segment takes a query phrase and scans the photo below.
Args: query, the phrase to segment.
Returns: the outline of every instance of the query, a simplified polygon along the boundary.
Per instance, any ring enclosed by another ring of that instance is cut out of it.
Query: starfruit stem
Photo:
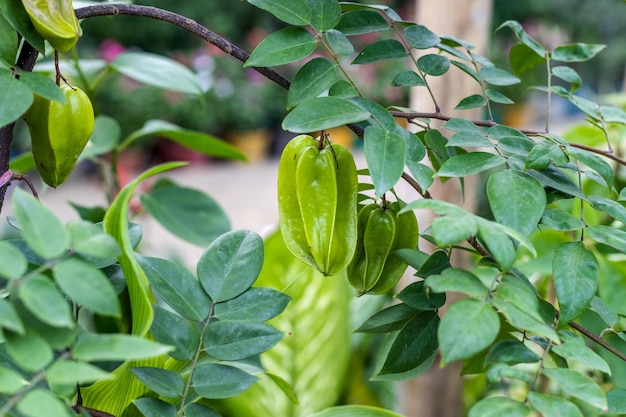
[[[387,205],[386,194],[383,194],[381,198],[381,209],[383,212],[387,210]]]
[[[56,49],[54,52],[54,61],[56,76],[56,82],[57,86],[61,87],[61,81],[62,81],[73,89],[74,89],[68,82],[67,80],[62,74],[60,70],[59,57],[59,53]]]

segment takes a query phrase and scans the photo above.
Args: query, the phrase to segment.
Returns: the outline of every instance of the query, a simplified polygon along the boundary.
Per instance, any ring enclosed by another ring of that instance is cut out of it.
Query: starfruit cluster
[[[36,95],[30,108],[23,117],[30,130],[32,150],[36,167],[43,181],[52,187],[56,187],[65,181],[75,166],[94,129],[94,111],[89,98],[81,89],[64,84],[61,89],[65,99],[64,103],[48,100],[40,96]]]
[[[300,135],[291,140],[285,148],[280,159],[278,171],[278,197],[279,221],[286,246],[294,256],[326,275],[335,275],[344,271],[353,257],[357,241],[357,201],[358,183],[355,162],[349,150],[338,144],[331,144],[323,136],[317,139],[307,135]]]
[[[72,49],[82,34],[82,31],[77,21],[71,0],[22,0],[25,9],[34,27],[41,36],[50,43],[53,48],[61,52],[66,52]]]
[[[347,269],[347,275],[350,283],[359,295],[366,294],[384,294],[391,290],[401,278],[408,266],[400,257],[396,256],[393,252],[399,249],[409,248],[416,249],[418,241],[418,224],[414,212],[410,211],[399,214],[401,207],[400,202],[387,203],[383,201],[383,206],[376,203],[367,204],[360,209],[358,216],[358,227],[356,249],[355,254]]]

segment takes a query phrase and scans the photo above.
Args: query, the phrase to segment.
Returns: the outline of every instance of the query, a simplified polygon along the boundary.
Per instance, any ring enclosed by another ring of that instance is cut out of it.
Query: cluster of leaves
[[[407,205],[403,210],[428,209],[440,215],[421,236],[440,248],[432,254],[411,250],[396,254],[416,269],[419,279],[395,296],[401,303],[380,312],[363,324],[360,331],[392,334],[390,346],[381,353],[387,357],[378,375],[395,374],[399,379],[421,373],[431,365],[438,349],[443,363],[464,360],[464,374],[485,373],[490,382],[520,381],[525,387],[523,397],[490,397],[476,404],[469,415],[485,415],[506,408],[516,415],[526,415],[530,408],[551,416],[553,409],[565,415],[581,415],[573,400],[598,412],[608,410],[607,397],[596,380],[582,374],[573,364],[578,364],[600,373],[611,374],[607,363],[586,346],[581,336],[568,330],[568,324],[591,311],[604,321],[604,334],[624,335],[615,329],[621,306],[609,305],[598,294],[602,276],[598,258],[623,257],[626,246],[626,191],[606,156],[612,153],[579,146],[549,131],[549,104],[546,132],[524,132],[492,121],[490,103],[509,104],[513,101],[493,88],[516,84],[521,80],[473,51],[473,46],[466,41],[434,34],[424,26],[404,21],[390,8],[352,3],[294,1],[286,8],[282,2],[249,1],[293,26],[269,35],[251,54],[246,66],[273,66],[304,59],[322,46],[328,57],[310,59],[296,74],[289,92],[288,107],[292,109],[282,127],[293,132],[307,132],[358,122],[363,132],[365,156],[376,196],[381,197],[399,182],[406,165],[418,185],[417,190],[424,197],[436,178],[442,181],[482,174],[487,179],[486,192],[493,219],[486,219],[445,201],[425,197]],[[620,138],[610,136],[608,125],[626,123],[625,111],[597,104],[574,94],[583,81],[569,63],[584,62],[603,50],[603,45],[579,44],[562,45],[548,51],[528,35],[517,22],[508,21],[500,27],[511,29],[520,42],[511,51],[511,66],[517,75],[542,64],[548,70],[548,85],[536,88],[568,100],[583,112],[591,125],[605,133],[609,142]],[[427,88],[436,111],[429,114],[410,109],[386,109],[362,96],[338,57],[356,55],[350,65],[365,65],[391,59],[405,59],[412,68],[398,73],[390,82],[391,86]],[[456,110],[484,107],[490,119],[479,124],[460,118],[449,119],[440,114],[435,91],[430,91],[429,78],[443,75],[454,66],[477,82],[483,92],[461,99]],[[536,243],[548,231],[562,232],[562,242],[550,248],[551,266],[538,283],[537,272],[524,267],[530,257],[537,257]],[[356,53],[349,37],[377,31],[390,31],[389,38],[371,44]],[[476,254],[477,263],[469,269],[456,268],[449,263],[450,254],[459,248]],[[445,292],[462,293],[469,298],[453,303],[440,321],[436,311],[443,305]],[[396,124],[393,115],[412,119],[419,132],[413,134]],[[536,381],[543,375],[555,384],[542,392]],[[431,125],[433,117],[448,120],[439,130]],[[551,84],[554,78],[569,84],[569,89]],[[614,401],[625,393],[617,389],[608,397]],[[554,295],[546,291],[546,281],[554,286]]]

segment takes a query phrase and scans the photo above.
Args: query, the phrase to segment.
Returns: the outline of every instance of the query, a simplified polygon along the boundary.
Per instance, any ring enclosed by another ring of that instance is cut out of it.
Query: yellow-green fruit
[[[401,208],[398,202],[387,204],[384,208],[374,203],[366,205],[359,211],[358,220],[357,245],[355,254],[347,269],[347,276],[352,286],[360,294],[384,294],[393,288],[400,279],[408,266],[397,256],[392,253],[396,250],[406,248],[416,248],[418,241],[418,226],[415,214],[411,212],[398,214]]]
[[[88,97],[82,90],[64,84],[61,88],[65,98],[65,103],[48,100],[36,95],[33,103],[24,118],[29,127],[31,138],[32,150],[36,167],[43,181],[52,187],[56,187],[65,181],[75,166],[94,129],[94,114],[92,105]]]
[[[282,154],[278,171],[278,202],[280,227],[287,247],[294,256],[313,267],[325,275],[335,275],[345,270],[353,255],[356,245],[357,215],[357,190],[358,184],[355,163],[349,150],[338,144],[331,145],[327,143],[320,145],[319,141],[307,135],[300,135],[289,142]]]
[[[49,42],[54,49],[62,52],[66,52],[73,48],[82,32],[75,15],[71,0],[21,0],[35,28],[40,35]]]

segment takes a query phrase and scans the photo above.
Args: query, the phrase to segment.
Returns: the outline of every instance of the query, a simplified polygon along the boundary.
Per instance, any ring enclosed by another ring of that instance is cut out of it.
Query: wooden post
[[[492,0],[416,0],[416,22],[424,25],[439,35],[451,35],[468,41],[474,44],[476,53],[486,56],[491,22]],[[436,363],[431,370],[417,379],[406,382],[403,386],[403,413],[408,417],[456,417],[464,415],[464,406],[462,396],[463,381],[460,375],[460,363],[452,363],[441,369]],[[442,112],[447,115],[476,119],[484,117],[480,109],[454,112],[454,108],[460,100],[472,94],[479,93],[480,89],[476,81],[455,67],[451,67],[448,73],[440,77],[427,77]],[[470,211],[475,207],[474,191],[475,183],[471,177],[465,181],[465,199],[463,199],[459,181],[449,181],[442,185],[439,181],[435,182],[430,190],[433,197],[462,205]],[[430,112],[435,110],[433,102],[425,89],[421,87],[412,91],[410,108],[420,111]],[[418,213],[421,230],[426,228],[432,220],[422,213]],[[457,266],[466,261],[459,256],[451,260]],[[434,127],[442,124],[433,123]]]

